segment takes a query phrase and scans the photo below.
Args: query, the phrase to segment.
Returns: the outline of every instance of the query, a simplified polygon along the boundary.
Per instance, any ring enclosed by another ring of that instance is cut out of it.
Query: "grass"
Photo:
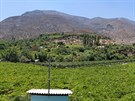
[[[135,63],[130,63],[126,64],[117,64],[101,66],[91,66],[75,68],[66,68],[62,69],[58,68],[51,68],[51,88],[69,89],[73,91],[73,95],[70,96],[71,101],[134,101],[135,99]],[[47,89],[47,67],[30,64],[15,63],[5,62],[0,62],[0,101],[15,101],[18,97],[22,97],[26,96],[26,91],[30,89],[35,88],[40,89],[38,88],[43,88]]]

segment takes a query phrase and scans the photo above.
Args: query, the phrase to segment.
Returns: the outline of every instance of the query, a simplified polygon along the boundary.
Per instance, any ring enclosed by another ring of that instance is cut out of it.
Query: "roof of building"
[[[32,94],[44,95],[67,95],[72,94],[72,91],[71,91],[67,89],[50,89],[50,93],[48,94],[48,89],[32,89],[28,91],[27,92],[27,93]]]

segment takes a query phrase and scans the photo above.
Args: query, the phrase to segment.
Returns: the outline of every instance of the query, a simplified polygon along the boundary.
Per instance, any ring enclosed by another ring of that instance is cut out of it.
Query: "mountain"
[[[41,34],[46,33],[65,32],[95,32],[101,35],[103,35],[109,37],[118,43],[124,43],[128,44],[135,43],[135,22],[124,18],[117,18],[107,19],[98,17],[91,19],[83,17],[75,16],[59,12],[50,10],[42,10],[44,11],[38,10],[34,10],[36,11],[27,12],[19,16],[10,17],[0,22],[0,39],[10,39],[14,37],[16,39],[21,39],[38,37]]]
[[[93,18],[95,19],[91,19],[91,23],[90,24],[92,29],[95,29],[96,31],[97,32],[104,35],[105,36],[109,37],[114,40],[118,43],[129,44],[135,43],[135,22],[124,18],[115,18],[111,19],[97,18]]]

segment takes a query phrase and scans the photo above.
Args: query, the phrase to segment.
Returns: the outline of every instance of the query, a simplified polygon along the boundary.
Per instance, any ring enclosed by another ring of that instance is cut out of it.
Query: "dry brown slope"
[[[96,32],[103,35],[111,38],[117,42],[118,43],[127,43],[125,44],[135,43],[135,22],[127,19],[121,18],[109,19],[99,18],[99,17],[91,19],[83,17],[75,16],[59,12],[55,11],[46,11],[34,10],[36,11],[27,12],[25,13],[20,16],[10,17],[0,22],[0,39],[10,39],[13,37],[15,37],[17,39],[31,38],[39,36],[39,35],[44,33],[63,32],[80,32],[84,31],[89,32]]]

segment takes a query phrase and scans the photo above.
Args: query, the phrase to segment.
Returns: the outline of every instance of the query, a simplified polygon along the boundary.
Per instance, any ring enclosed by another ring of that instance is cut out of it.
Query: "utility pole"
[[[49,52],[48,65],[48,96],[50,93],[50,52]]]

